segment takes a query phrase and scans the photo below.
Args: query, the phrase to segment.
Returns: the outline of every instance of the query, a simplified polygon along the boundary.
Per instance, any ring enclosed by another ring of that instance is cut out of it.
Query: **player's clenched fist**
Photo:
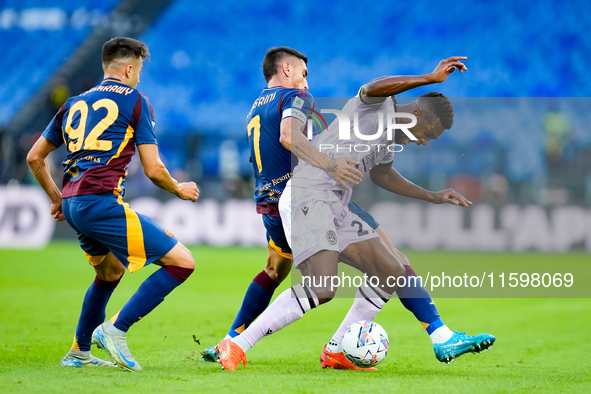
[[[62,206],[62,202],[60,198],[60,202],[52,203],[50,209],[50,213],[54,219],[58,222],[65,220],[65,215],[64,217]]]
[[[195,182],[184,182],[179,184],[180,188],[179,192],[178,197],[184,200],[190,200],[193,202],[197,201],[197,200],[199,196],[199,190]]]

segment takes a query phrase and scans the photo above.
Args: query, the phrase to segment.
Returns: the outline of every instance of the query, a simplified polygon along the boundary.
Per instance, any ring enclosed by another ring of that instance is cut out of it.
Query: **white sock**
[[[452,331],[445,325],[442,326],[438,328],[430,334],[429,333],[430,339],[431,339],[433,344],[439,344],[447,342],[452,336],[453,335],[453,331]]]
[[[126,336],[126,332],[121,330],[117,329],[111,321],[110,320],[104,323],[103,329],[107,334],[121,337],[125,338]]]
[[[343,351],[342,343],[342,339],[341,338],[341,343],[338,343],[331,339],[327,345],[326,344],[326,349],[328,352],[335,353],[339,353]]]
[[[308,287],[301,284],[298,284],[280,294],[274,302],[244,331],[239,335],[231,340],[237,344],[246,352],[259,341],[263,337],[278,331],[290,324],[298,320],[308,311],[318,306],[318,299],[314,292]]]
[[[242,348],[244,352],[247,352],[252,347],[242,336],[243,333],[239,335],[232,338],[231,340]]]
[[[342,352],[342,341],[344,334],[351,324],[363,320],[373,320],[378,314],[389,299],[391,295],[378,288],[371,287],[365,283],[358,290],[353,304],[349,311],[331,340],[326,346],[326,350],[332,353],[338,353]]]

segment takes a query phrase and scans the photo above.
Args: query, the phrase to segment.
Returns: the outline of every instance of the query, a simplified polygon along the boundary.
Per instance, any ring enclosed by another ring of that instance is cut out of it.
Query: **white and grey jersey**
[[[350,137],[346,139],[341,139],[339,133],[339,123],[337,118],[330,124],[327,130],[323,131],[312,140],[313,145],[323,153],[333,158],[344,157],[349,157],[361,163],[357,167],[364,175],[377,164],[385,164],[393,162],[395,143],[388,140],[386,130],[387,126],[386,115],[395,112],[394,101],[389,97],[375,103],[365,103],[359,95],[349,100],[341,111],[348,116],[350,123]],[[291,186],[310,188],[313,189],[341,191],[342,201],[347,204],[350,200],[351,192],[347,190],[335,180],[324,170],[300,160],[293,173]],[[382,128],[381,135],[374,140],[370,136],[378,134],[380,126]],[[358,123],[358,130],[354,129]],[[359,134],[366,139],[360,138]]]

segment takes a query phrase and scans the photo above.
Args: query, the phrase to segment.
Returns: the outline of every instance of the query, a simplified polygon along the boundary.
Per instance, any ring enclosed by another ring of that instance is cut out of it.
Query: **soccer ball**
[[[360,321],[351,325],[344,334],[342,345],[343,345],[343,352],[345,356],[352,364],[362,368],[370,368],[380,363],[386,357],[389,347],[389,341],[387,333],[379,324],[372,321]]]

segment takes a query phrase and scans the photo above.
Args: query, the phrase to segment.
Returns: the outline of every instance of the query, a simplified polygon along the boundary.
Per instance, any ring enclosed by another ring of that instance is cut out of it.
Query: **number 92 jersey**
[[[255,190],[254,197],[256,204],[273,203],[278,203],[280,196],[292,174],[292,154],[280,142],[280,125],[283,118],[294,117],[305,124],[310,113],[314,106],[313,96],[307,91],[276,86],[264,89],[254,103],[247,117],[247,134],[255,180]]]
[[[75,196],[106,193],[123,194],[127,166],[135,152],[135,144],[156,144],[153,111],[148,99],[137,90],[116,79],[111,78],[103,80],[101,84],[78,96],[72,97],[63,105],[42,134],[46,138],[57,147],[64,143],[68,153],[63,163],[64,171],[62,194],[64,198]]]

